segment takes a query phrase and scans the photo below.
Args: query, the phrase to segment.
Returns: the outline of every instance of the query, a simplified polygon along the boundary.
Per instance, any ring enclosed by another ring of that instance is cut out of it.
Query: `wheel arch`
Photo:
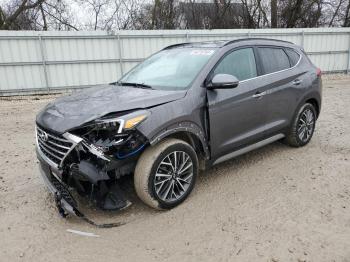
[[[312,104],[315,108],[317,116],[315,117],[317,118],[319,117],[321,109],[321,97],[319,93],[317,92],[311,92],[303,97],[303,98],[299,100],[299,103],[298,103],[294,113],[293,116],[293,120],[298,111],[302,105],[303,106],[305,103],[309,103]]]
[[[305,103],[309,103],[313,105],[316,111],[316,117],[317,119],[320,113],[320,107],[319,103],[316,98],[310,98],[306,100]]]
[[[209,149],[207,141],[205,134],[201,128],[194,124],[187,122],[183,122],[185,123],[180,123],[175,126],[169,127],[161,131],[150,140],[150,145],[153,146],[157,144],[167,138],[176,138],[186,142],[192,146],[196,152],[200,163],[201,169],[203,168],[202,163],[209,159],[210,155]]]

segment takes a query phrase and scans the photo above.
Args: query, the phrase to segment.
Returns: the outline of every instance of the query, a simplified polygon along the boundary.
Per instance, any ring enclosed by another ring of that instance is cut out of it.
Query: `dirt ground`
[[[87,216],[99,222],[126,222],[122,227],[108,229],[98,229],[76,218],[63,219],[59,217],[53,202],[39,175],[34,149],[34,121],[36,113],[53,97],[27,98],[14,101],[0,100],[0,261],[203,261],[350,261],[350,77],[331,76],[325,78],[323,107],[312,142],[304,148],[295,149],[276,143],[219,165],[200,175],[192,195],[180,206],[168,212],[155,211],[145,206],[135,198],[131,207],[123,212],[105,212],[89,210]],[[100,237],[88,237],[69,233],[66,229],[71,229],[94,233]]]

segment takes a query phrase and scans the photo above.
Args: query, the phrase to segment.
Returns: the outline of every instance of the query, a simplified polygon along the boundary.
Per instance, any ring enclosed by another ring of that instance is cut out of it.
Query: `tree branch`
[[[48,28],[47,25],[46,17],[44,12],[42,4],[40,5],[40,9],[43,21],[43,30],[46,31],[47,31]]]
[[[77,31],[79,31],[79,29],[65,21],[61,19],[47,11],[48,10],[43,9],[44,12],[48,15],[52,17],[64,25],[65,25]]]
[[[45,0],[38,0],[32,4],[29,4],[27,5],[28,0],[23,0],[19,7],[18,7],[14,13],[6,18],[0,28],[1,29],[9,29],[12,23],[24,12],[29,9],[33,9],[37,7],[42,4]]]

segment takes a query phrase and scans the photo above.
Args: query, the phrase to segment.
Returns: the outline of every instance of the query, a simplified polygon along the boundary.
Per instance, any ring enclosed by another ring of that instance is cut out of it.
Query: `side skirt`
[[[260,141],[256,143],[245,147],[238,150],[225,155],[221,157],[214,161],[213,165],[215,165],[230,159],[246,153],[248,152],[264,146],[271,143],[283,138],[286,135],[282,134],[278,134],[261,141]]]

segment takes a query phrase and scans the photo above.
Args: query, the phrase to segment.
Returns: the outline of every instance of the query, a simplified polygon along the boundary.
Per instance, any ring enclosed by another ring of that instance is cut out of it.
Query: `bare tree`
[[[192,0],[186,1],[180,1],[178,10],[179,14],[177,16],[180,21],[180,28],[197,29],[207,29],[230,28],[244,28],[245,26],[246,16],[249,14],[242,4],[235,1],[229,0],[213,0],[213,2],[200,2]]]
[[[277,19],[278,19],[277,16],[278,14],[277,9],[278,11],[277,6],[277,0],[271,0],[271,27],[273,28],[277,28],[278,24]]]
[[[0,21],[0,29],[4,30],[8,30],[12,28],[13,27],[16,20],[28,10],[37,8],[39,6],[45,1],[43,0],[30,1],[28,0],[24,0],[20,1],[16,1],[10,6],[13,8],[9,8],[9,11],[7,15],[1,8]]]
[[[144,0],[78,0],[74,0],[78,3],[79,7],[83,9],[87,19],[80,24],[80,28],[84,29],[95,30],[105,30],[110,31],[122,29],[131,29],[137,26],[138,14],[140,14],[141,6],[143,6]]]
[[[0,8],[0,29],[5,30],[50,30],[48,29],[57,30],[71,30],[69,29],[79,30],[71,24],[72,17],[68,10],[70,9],[67,4],[62,0],[13,0],[4,8]]]
[[[350,27],[350,0],[348,0],[347,4],[345,8],[345,13],[344,18],[343,27]]]
[[[0,6],[0,29],[7,30],[102,30],[111,31],[123,29],[201,29],[234,28],[293,28],[297,27],[350,26],[350,0],[213,0],[209,1],[195,0],[7,0],[7,4]]]
[[[155,0],[152,7],[149,10],[152,12],[151,17],[151,28],[149,29],[174,29],[178,27],[179,26],[178,21],[178,3],[173,0]]]
[[[46,0],[42,5],[42,9],[44,14],[42,16],[42,22],[46,25],[44,20],[48,21],[46,23],[49,28],[53,30],[80,30],[74,24],[73,20],[73,15],[70,11],[70,7],[68,3],[61,0]]]

